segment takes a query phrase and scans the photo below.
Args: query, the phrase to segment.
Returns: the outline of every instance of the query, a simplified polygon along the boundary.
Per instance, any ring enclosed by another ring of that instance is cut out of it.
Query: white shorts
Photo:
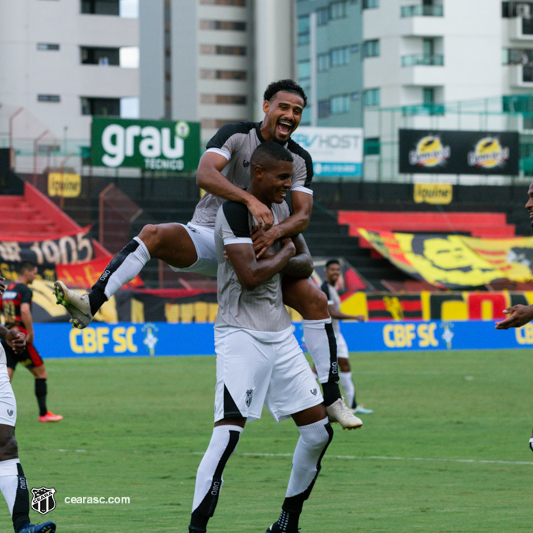
[[[248,421],[261,418],[263,404],[267,407],[274,419],[278,422],[296,413],[322,403],[323,399],[317,382],[314,378],[309,365],[290,327],[280,332],[262,332],[229,327],[215,328],[215,349],[217,357],[216,370],[217,381],[215,395],[215,422],[225,418],[245,417]]]
[[[339,332],[340,333],[335,333],[335,335],[337,346],[337,358],[342,358],[349,359],[349,354],[347,344],[342,334]]]
[[[2,424],[14,427],[16,423],[17,415],[17,409],[15,397],[9,378],[6,364],[0,364],[0,424]],[[0,343],[0,350],[4,350]]]
[[[194,244],[197,254],[198,259],[194,264],[189,267],[183,268],[176,268],[169,265],[172,270],[178,272],[192,272],[209,276],[216,277],[218,264],[217,261],[214,234],[214,228],[209,228],[190,223],[186,225],[180,224],[186,229]]]

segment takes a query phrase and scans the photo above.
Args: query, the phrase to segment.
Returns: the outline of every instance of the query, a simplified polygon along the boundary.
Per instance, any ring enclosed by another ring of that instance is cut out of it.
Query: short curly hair
[[[283,91],[293,93],[301,96],[304,102],[304,108],[307,104],[307,97],[303,88],[292,79],[283,79],[269,84],[264,93],[264,101],[271,101],[272,99],[278,92]]]

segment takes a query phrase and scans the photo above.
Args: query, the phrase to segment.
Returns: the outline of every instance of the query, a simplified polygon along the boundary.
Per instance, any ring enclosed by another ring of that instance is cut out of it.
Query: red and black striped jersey
[[[28,286],[22,283],[10,283],[4,293],[0,298],[0,307],[4,315],[6,322],[6,327],[9,328],[16,326],[20,328],[25,332],[26,331],[21,314],[21,304],[28,303],[31,307],[32,297],[32,291]]]

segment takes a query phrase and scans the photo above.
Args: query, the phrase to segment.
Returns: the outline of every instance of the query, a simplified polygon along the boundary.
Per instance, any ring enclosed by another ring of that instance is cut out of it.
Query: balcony
[[[444,56],[441,54],[426,55],[420,54],[412,54],[410,55],[402,56],[402,67],[421,66],[444,66]]]
[[[528,19],[520,17],[517,17],[509,19],[509,36],[511,40],[526,40],[530,41],[533,40],[533,19]]]
[[[533,88],[533,66],[527,65],[510,65],[511,86],[517,88]]]
[[[401,6],[401,18],[424,16],[422,17],[443,17],[443,5],[436,5],[432,6],[426,5],[408,5],[406,6]]]

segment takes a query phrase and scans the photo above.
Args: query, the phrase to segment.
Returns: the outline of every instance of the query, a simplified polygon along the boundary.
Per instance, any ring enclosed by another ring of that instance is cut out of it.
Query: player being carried
[[[293,334],[290,318],[282,300],[282,273],[293,270],[312,272],[312,261],[303,237],[281,238],[258,260],[254,251],[251,233],[256,221],[243,203],[227,200],[218,211],[215,228],[215,242],[218,261],[217,292],[219,308],[215,325],[215,347],[217,359],[217,381],[215,391],[215,423],[210,443],[198,469],[189,533],[206,533],[209,518],[213,516],[223,482],[222,473],[228,460],[235,450],[246,422],[260,418],[264,403],[277,422],[292,416],[301,434],[293,456],[291,475],[280,517],[266,532],[296,533],[303,504],[309,497],[320,469],[321,460],[333,436],[319,389],[304,355]],[[284,198],[290,188],[294,157],[278,143],[265,142],[255,150],[250,160],[252,182],[249,191],[271,209],[280,225],[291,214]]]
[[[313,201],[311,186],[313,171],[311,156],[290,137],[300,122],[308,98],[302,88],[292,80],[280,80],[269,85],[264,94],[263,110],[265,114],[262,123],[241,122],[224,125],[207,144],[207,149],[200,161],[197,174],[197,185],[207,191],[196,207],[192,220],[187,224],[174,223],[145,226],[140,233],[113,258],[89,293],[81,295],[65,286],[60,280],[54,284],[59,303],[65,306],[75,327],[84,328],[91,322],[95,313],[117,290],[136,276],[150,259],[156,258],[165,261],[174,271],[187,271],[216,277],[217,265],[213,234],[217,210],[225,199],[239,203],[246,207],[257,221],[258,229],[251,235],[258,260],[280,238],[293,237],[305,231],[310,219]],[[342,400],[338,384],[338,367],[335,339],[328,310],[327,298],[310,279],[284,276],[283,283],[283,301],[302,315],[305,341],[316,367],[328,414],[345,428],[357,428],[362,424]],[[272,141],[284,146],[294,157],[291,196],[293,213],[280,224],[275,224],[271,210],[246,190],[250,184],[250,159],[255,148],[265,141]]]

